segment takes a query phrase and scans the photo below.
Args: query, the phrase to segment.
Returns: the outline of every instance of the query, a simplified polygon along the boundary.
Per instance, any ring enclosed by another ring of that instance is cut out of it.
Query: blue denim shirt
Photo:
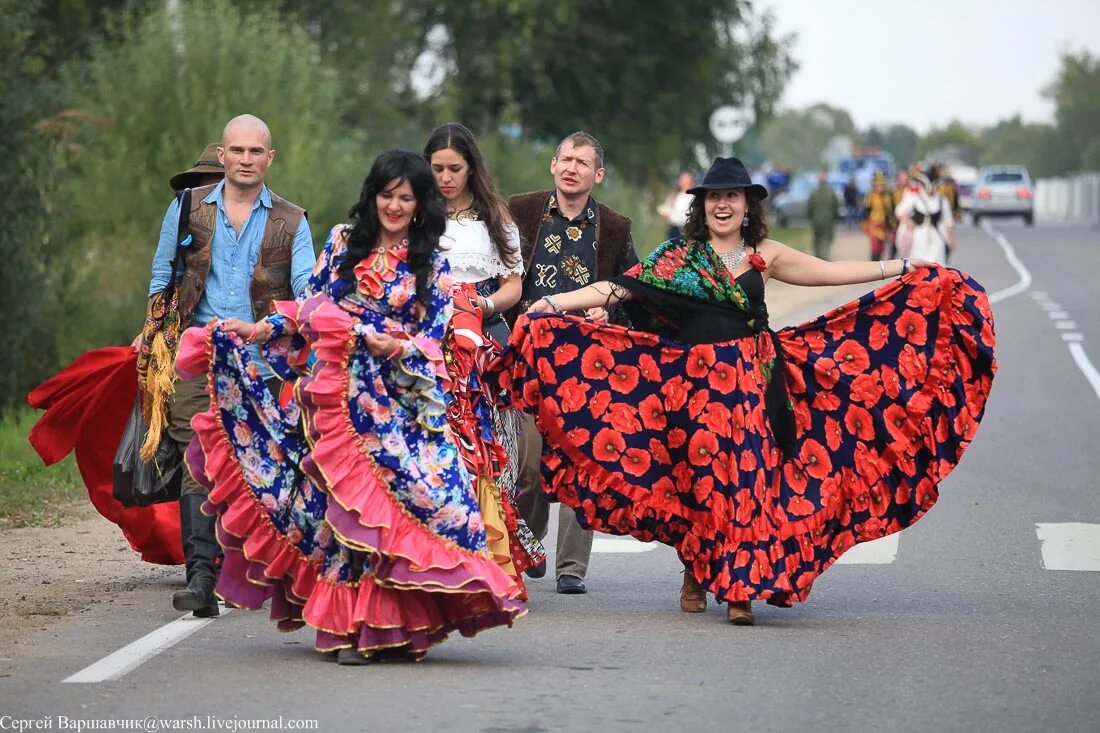
[[[217,205],[219,213],[211,244],[211,266],[204,290],[194,313],[192,325],[203,326],[213,319],[235,318],[250,322],[254,320],[250,290],[251,277],[257,263],[271,205],[271,194],[264,185],[238,237],[224,206],[223,191],[225,183],[223,179],[204,200]],[[150,297],[166,288],[171,275],[172,261],[175,255],[179,212],[178,200],[173,199],[164,217],[152,268],[152,278],[149,290]],[[308,282],[316,261],[308,220],[303,216],[292,247],[291,286],[295,296],[300,295]],[[272,376],[264,362],[259,361],[263,378]],[[259,350],[254,347],[250,350],[254,359],[259,357]]]

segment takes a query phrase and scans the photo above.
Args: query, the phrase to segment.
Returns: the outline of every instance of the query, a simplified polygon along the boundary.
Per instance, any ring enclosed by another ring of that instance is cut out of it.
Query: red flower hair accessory
[[[767,268],[767,264],[763,257],[754,251],[753,253],[748,256],[748,260],[753,267],[760,272],[764,272]]]

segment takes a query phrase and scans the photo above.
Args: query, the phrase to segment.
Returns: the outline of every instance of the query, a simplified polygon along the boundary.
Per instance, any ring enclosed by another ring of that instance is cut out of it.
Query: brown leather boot
[[[729,623],[736,625],[747,626],[754,625],[755,619],[751,609],[751,601],[743,601],[741,602],[729,602],[728,606],[727,619]]]
[[[686,569],[683,573],[684,577],[680,595],[680,606],[682,611],[686,613],[700,613],[705,611],[707,603],[706,592],[702,587],[695,579],[693,573],[690,569]]]

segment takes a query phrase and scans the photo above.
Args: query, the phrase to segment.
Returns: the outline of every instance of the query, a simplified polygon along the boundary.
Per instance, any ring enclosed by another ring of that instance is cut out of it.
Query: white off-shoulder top
[[[458,282],[476,283],[488,279],[517,274],[523,277],[524,269],[519,253],[520,243],[518,228],[513,224],[508,224],[505,229],[508,239],[508,245],[517,255],[517,264],[510,269],[498,255],[490,237],[485,222],[475,219],[448,219],[446,230],[440,241],[441,250],[449,262],[453,278]]]

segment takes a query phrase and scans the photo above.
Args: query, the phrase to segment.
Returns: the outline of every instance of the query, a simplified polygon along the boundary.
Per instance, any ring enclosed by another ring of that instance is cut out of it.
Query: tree
[[[917,148],[918,157],[922,159],[936,154],[940,150],[944,148],[952,148],[964,152],[967,158],[977,158],[981,147],[979,132],[957,120],[953,120],[944,127],[933,129],[921,139]]]
[[[1100,128],[1100,57],[1093,57],[1087,50],[1076,53],[1068,52],[1061,55],[1061,65],[1057,78],[1043,93],[1055,103],[1055,117],[1063,159],[1070,170],[1082,168],[1083,155],[1100,136],[1097,132]]]
[[[760,118],[768,115],[795,66],[785,47],[787,40],[774,38],[771,16],[755,14],[747,1],[657,0],[640,13],[635,3],[618,0],[536,0],[525,4],[507,0],[486,0],[476,3],[447,3],[440,18],[450,38],[449,51],[455,74],[446,81],[444,91],[460,118],[482,135],[509,124],[518,125],[528,138],[556,142],[566,134],[584,128],[602,140],[613,168],[640,182],[661,169],[662,163],[687,161],[696,142],[709,143],[708,119],[714,108],[723,104],[752,106]]]
[[[1058,131],[1049,124],[1025,124],[1018,115],[1007,120],[1003,120],[982,133],[983,147],[980,156],[981,165],[1012,164],[1025,165],[1033,177],[1045,177],[1059,175],[1065,172],[1064,162],[1060,160]]]
[[[899,168],[907,167],[917,160],[917,151],[920,139],[916,131],[904,124],[892,124],[880,132],[880,141],[878,145],[885,151],[891,154]]]
[[[822,156],[830,141],[837,136],[847,136],[854,139],[856,131],[850,116],[846,111],[823,104],[817,104],[803,110],[789,110],[782,112],[762,126],[756,145],[762,155],[773,163],[797,170],[818,169],[824,163]]]

